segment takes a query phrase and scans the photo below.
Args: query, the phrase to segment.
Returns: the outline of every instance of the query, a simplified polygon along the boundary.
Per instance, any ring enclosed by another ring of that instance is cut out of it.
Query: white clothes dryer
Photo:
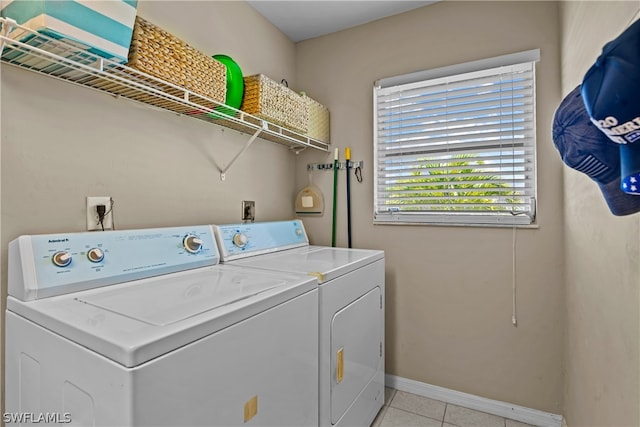
[[[301,273],[318,278],[319,301],[319,426],[369,426],[383,405],[384,397],[384,308],[385,298],[384,251],[323,247],[310,245],[303,223],[299,220],[214,226],[223,264],[245,268],[253,268],[285,274]]]
[[[318,296],[316,279],[302,274],[269,273],[218,265],[219,256],[211,225],[154,229],[84,233],[64,233],[20,237],[9,244],[9,292],[6,315],[5,417],[18,424],[65,422],[73,426],[316,426],[318,414]]]

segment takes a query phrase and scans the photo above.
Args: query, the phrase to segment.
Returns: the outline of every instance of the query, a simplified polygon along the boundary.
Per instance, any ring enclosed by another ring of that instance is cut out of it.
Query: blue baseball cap
[[[582,85],[582,94],[587,111],[594,124],[612,141],[620,145],[621,182],[622,190],[627,193],[640,195],[640,20],[637,20],[615,39],[604,46],[601,54],[585,75]]]
[[[617,144],[608,139],[592,122],[584,104],[579,85],[564,98],[555,113],[552,132],[554,144],[558,150],[564,163],[570,167],[585,174],[597,183],[610,210],[615,215],[620,216],[632,214],[640,211],[640,198],[621,191],[620,151]]]

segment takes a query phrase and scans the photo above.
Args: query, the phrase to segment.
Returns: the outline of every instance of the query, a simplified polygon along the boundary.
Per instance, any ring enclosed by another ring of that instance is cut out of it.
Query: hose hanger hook
[[[362,178],[362,170],[360,166],[359,166],[355,168],[355,175],[358,182],[358,183],[362,183],[363,179]]]

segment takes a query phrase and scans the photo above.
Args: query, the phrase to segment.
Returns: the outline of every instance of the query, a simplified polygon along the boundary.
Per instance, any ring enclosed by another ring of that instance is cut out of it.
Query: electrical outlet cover
[[[96,207],[99,205],[104,205],[106,213],[103,222],[104,230],[109,230],[113,229],[113,224],[111,198],[110,196],[88,196],[86,202],[86,209],[87,231],[102,230],[102,227],[99,222]]]
[[[242,220],[245,221],[254,221],[255,219],[255,201],[243,201],[242,204]]]

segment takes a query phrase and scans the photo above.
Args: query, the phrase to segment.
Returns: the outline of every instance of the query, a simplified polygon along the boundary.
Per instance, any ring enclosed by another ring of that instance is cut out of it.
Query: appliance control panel
[[[195,226],[99,232],[65,233],[42,235],[21,236],[10,243],[9,250],[8,286],[10,295],[25,301],[57,295],[205,266],[217,264],[219,257],[212,226]]]
[[[290,221],[266,222],[239,224],[233,224],[214,226],[216,237],[220,251],[220,258],[223,262],[255,255],[268,253],[303,246],[309,246],[309,241],[303,224],[299,219]]]

